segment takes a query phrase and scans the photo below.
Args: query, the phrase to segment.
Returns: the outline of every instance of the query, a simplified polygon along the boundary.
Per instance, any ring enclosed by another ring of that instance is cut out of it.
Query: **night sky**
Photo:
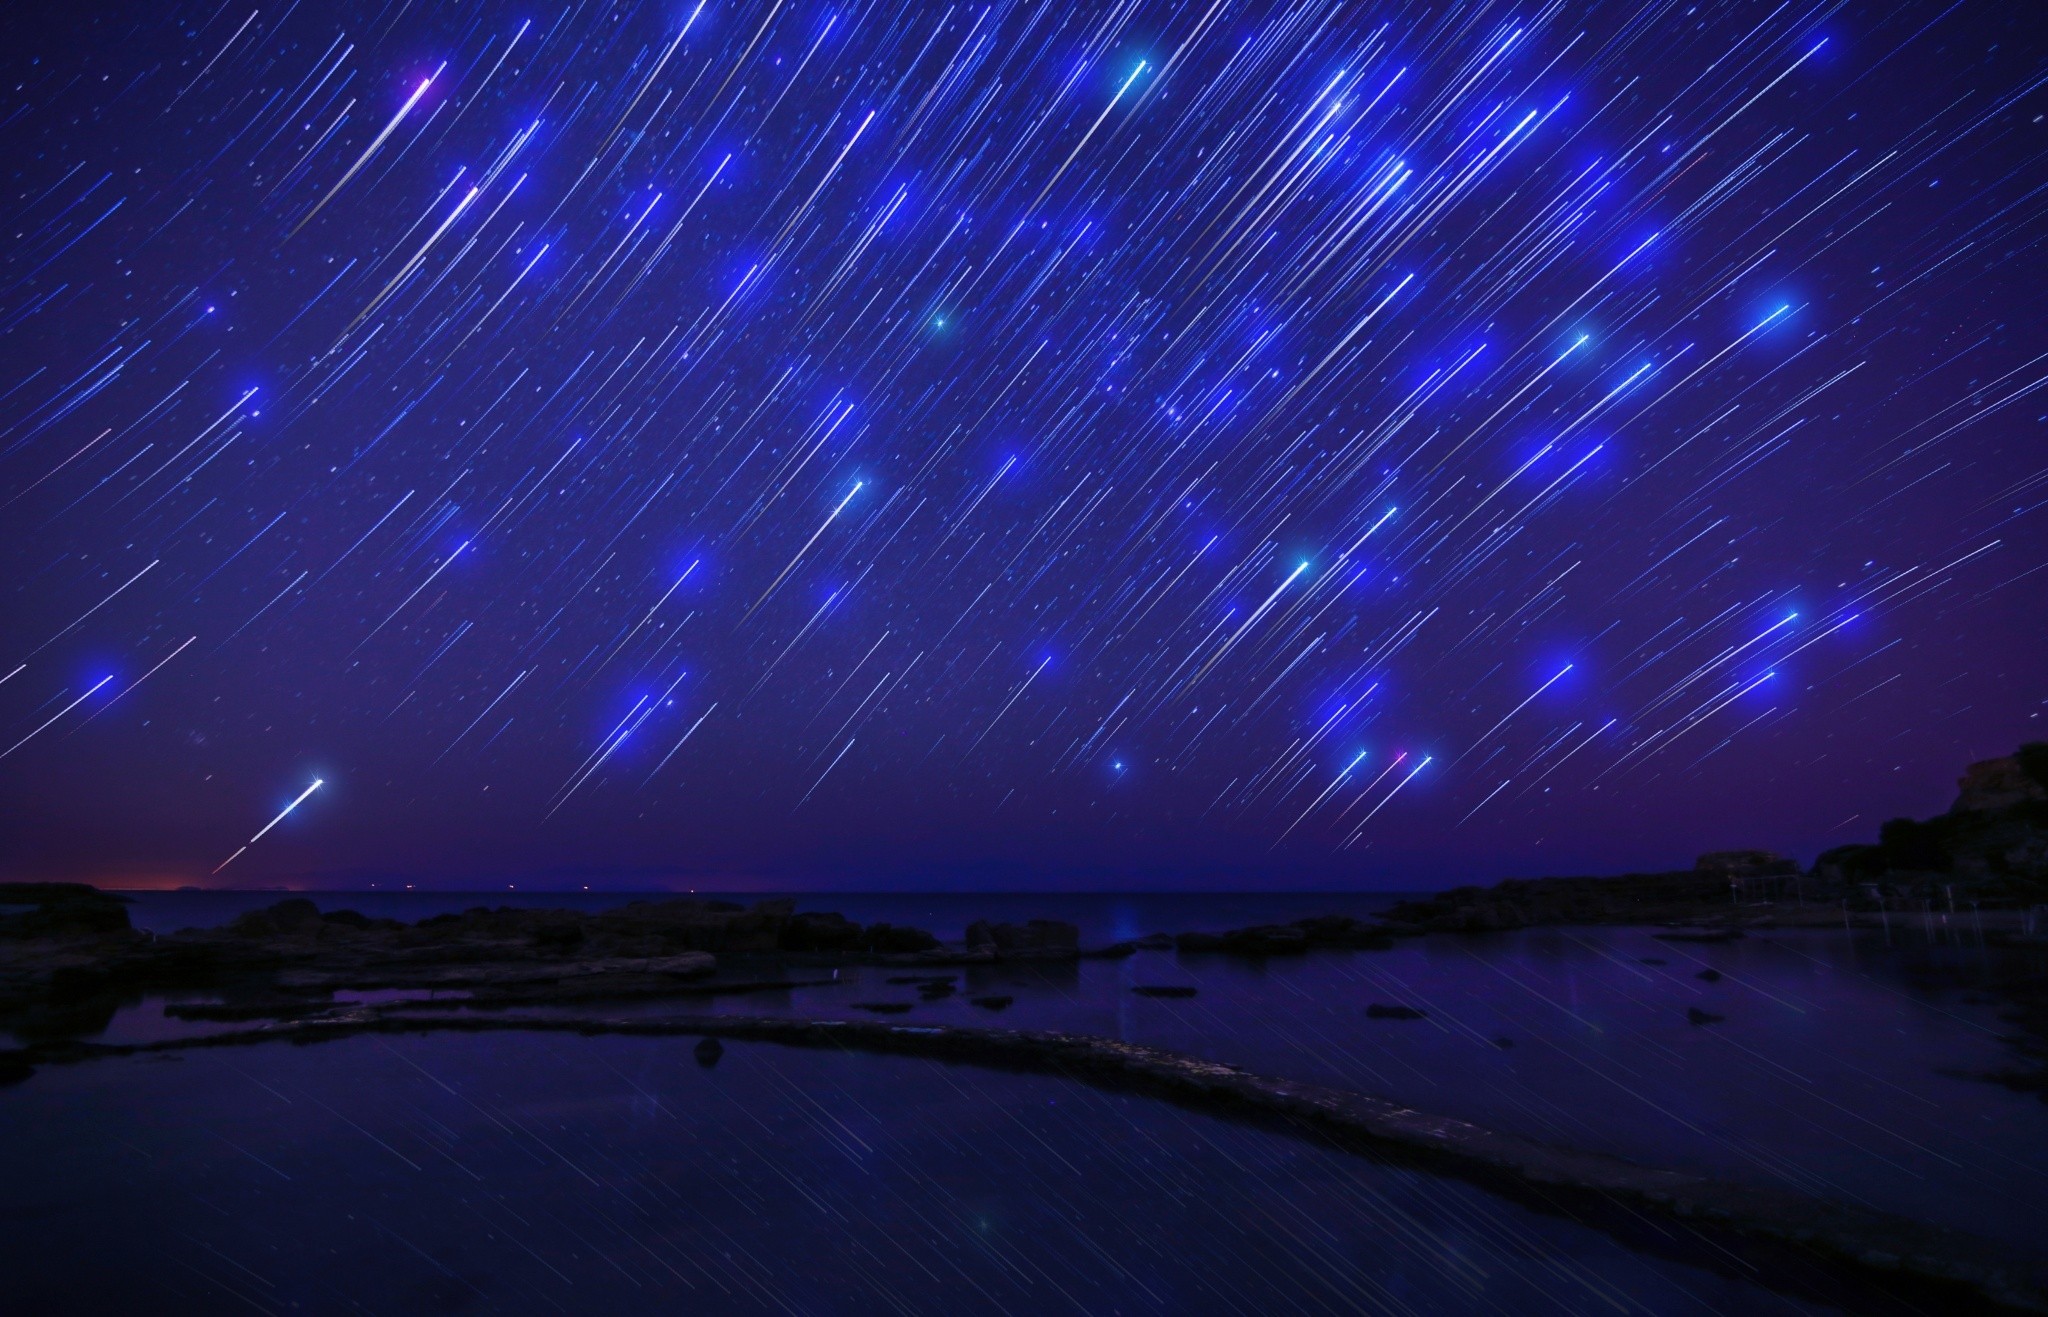
[[[2042,734],[2048,659],[2048,35],[2033,4],[971,3],[265,3],[13,7],[5,21],[0,274],[0,866],[120,884],[691,883],[785,887],[1431,886],[1466,877],[1674,866],[1713,846],[1814,851],[1947,806],[1960,767]]]

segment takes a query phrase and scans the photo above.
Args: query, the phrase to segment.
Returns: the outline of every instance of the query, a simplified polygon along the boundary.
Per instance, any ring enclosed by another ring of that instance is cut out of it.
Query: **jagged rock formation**
[[[2031,743],[2016,754],[1972,763],[1958,781],[1958,797],[1948,812],[1954,814],[2004,810],[2023,803],[2048,801],[2048,764],[2028,763],[2038,756],[2048,758],[2048,743]]]
[[[1815,871],[1822,878],[1914,896],[1928,896],[1938,887],[1960,892],[1975,902],[2024,904],[2048,900],[2048,742],[2023,745],[2015,755],[1973,763],[1958,782],[1959,797],[1947,812],[1924,821],[1898,817],[1883,824],[1876,844],[1854,844],[1833,848],[1819,856]]]

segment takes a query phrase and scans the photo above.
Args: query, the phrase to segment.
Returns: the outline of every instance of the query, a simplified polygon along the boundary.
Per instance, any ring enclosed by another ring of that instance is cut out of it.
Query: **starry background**
[[[0,794],[7,870],[134,883],[733,882],[781,886],[1429,886],[1464,877],[1670,866],[1717,845],[1813,851],[1944,806],[1961,765],[2039,735],[2048,682],[2048,256],[2048,38],[2026,5],[1229,3],[285,4],[41,6],[5,18],[0,257]]]

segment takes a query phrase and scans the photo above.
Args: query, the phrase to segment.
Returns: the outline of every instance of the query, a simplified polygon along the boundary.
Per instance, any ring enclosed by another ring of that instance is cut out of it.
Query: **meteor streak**
[[[857,481],[845,496],[762,594],[748,609],[741,619],[742,624],[759,609],[795,568],[805,555],[864,486],[864,482]]]
[[[217,874],[244,853],[323,785],[323,780],[316,778],[311,784],[271,820],[255,833],[252,837],[211,872]]]
[[[112,675],[103,678],[61,710],[18,741],[0,753],[0,759],[4,759],[64,716],[101,688],[113,680]]]

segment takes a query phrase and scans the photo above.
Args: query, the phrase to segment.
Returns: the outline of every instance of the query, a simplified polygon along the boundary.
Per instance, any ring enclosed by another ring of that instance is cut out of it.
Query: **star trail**
[[[1913,808],[1963,760],[2036,736],[2048,686],[2044,266],[2048,207],[2048,47],[2024,5],[1227,3],[301,4],[10,16],[0,143],[7,169],[0,291],[0,786],[20,867],[202,875],[270,817],[238,876],[615,866],[692,872],[1256,865],[1293,875],[1678,862],[1709,842],[1815,849]]]

